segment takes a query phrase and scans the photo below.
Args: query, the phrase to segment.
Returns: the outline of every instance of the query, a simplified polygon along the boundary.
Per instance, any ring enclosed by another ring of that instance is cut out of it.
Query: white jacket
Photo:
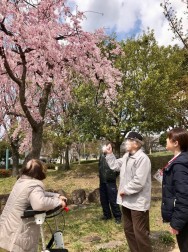
[[[150,208],[151,194],[151,164],[150,160],[146,154],[140,148],[135,154],[130,157],[128,152],[121,158],[117,159],[113,154],[108,154],[106,157],[108,164],[111,169],[116,171],[120,171],[120,182],[119,186],[117,199],[117,203],[123,206],[132,210],[145,211]],[[121,192],[125,192],[125,196],[122,197],[118,194]]]
[[[5,249],[11,252],[36,252],[38,244],[39,236],[39,225],[35,224],[34,218],[28,218],[22,219],[21,217],[25,209],[26,209],[30,204],[34,210],[39,211],[45,210],[46,211],[54,208],[61,204],[61,200],[58,198],[60,194],[54,193],[49,193],[44,191],[44,186],[42,181],[34,179],[24,175],[18,179],[13,188],[10,194],[6,204],[0,217],[0,247]]]

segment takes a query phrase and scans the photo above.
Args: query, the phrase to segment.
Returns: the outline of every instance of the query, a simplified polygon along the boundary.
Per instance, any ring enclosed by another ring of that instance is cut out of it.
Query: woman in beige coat
[[[46,174],[45,168],[40,160],[32,159],[27,163],[25,168],[22,169],[20,177],[15,184],[12,190],[2,213],[0,217],[0,247],[10,252],[37,252],[38,241],[39,237],[39,225],[35,224],[34,218],[30,218],[22,219],[21,217],[28,206],[32,206],[33,210],[40,211],[47,211],[56,207],[60,205],[64,208],[66,204],[65,202],[66,198],[56,193],[45,192],[44,187],[42,180],[46,177],[45,172]]]

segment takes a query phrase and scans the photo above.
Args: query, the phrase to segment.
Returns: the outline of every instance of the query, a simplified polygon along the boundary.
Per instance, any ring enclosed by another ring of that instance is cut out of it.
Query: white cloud
[[[173,34],[169,26],[167,21],[164,16],[162,6],[161,8],[160,3],[164,0],[103,0],[105,1],[97,0],[73,0],[78,5],[78,9],[85,12],[86,18],[83,22],[83,26],[85,30],[90,31],[94,31],[95,29],[103,27],[109,31],[115,28],[115,31],[118,33],[128,34],[134,31],[135,35],[144,30],[146,31],[149,26],[150,29],[154,29],[156,38],[159,43],[165,45],[171,44],[180,43],[179,40],[174,41],[172,40]],[[182,14],[185,9],[185,4],[182,3],[181,0],[171,0],[173,6],[181,18]],[[138,20],[140,26],[138,30]],[[103,12],[103,15],[99,14]],[[183,21],[187,23],[187,20]]]

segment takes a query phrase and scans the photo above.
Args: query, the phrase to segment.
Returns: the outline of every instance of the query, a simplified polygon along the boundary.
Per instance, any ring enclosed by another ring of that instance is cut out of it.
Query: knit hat
[[[140,134],[136,132],[131,131],[127,133],[125,137],[125,139],[131,139],[136,141],[143,145],[144,144],[143,139],[143,138]]]

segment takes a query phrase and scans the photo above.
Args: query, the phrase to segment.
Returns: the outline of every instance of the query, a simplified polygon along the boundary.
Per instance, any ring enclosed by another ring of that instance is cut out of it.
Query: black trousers
[[[100,183],[100,200],[103,211],[103,215],[107,218],[111,218],[113,213],[114,218],[117,219],[121,219],[121,211],[119,206],[116,202],[117,198],[117,187],[115,182],[109,182],[107,183]]]
[[[132,210],[122,206],[123,222],[125,235],[131,252],[151,252],[152,250],[149,234],[150,230],[149,229],[149,211],[138,211]]]
[[[188,222],[184,227],[179,233],[180,234],[176,235],[177,241],[180,251],[181,252],[188,252]]]

